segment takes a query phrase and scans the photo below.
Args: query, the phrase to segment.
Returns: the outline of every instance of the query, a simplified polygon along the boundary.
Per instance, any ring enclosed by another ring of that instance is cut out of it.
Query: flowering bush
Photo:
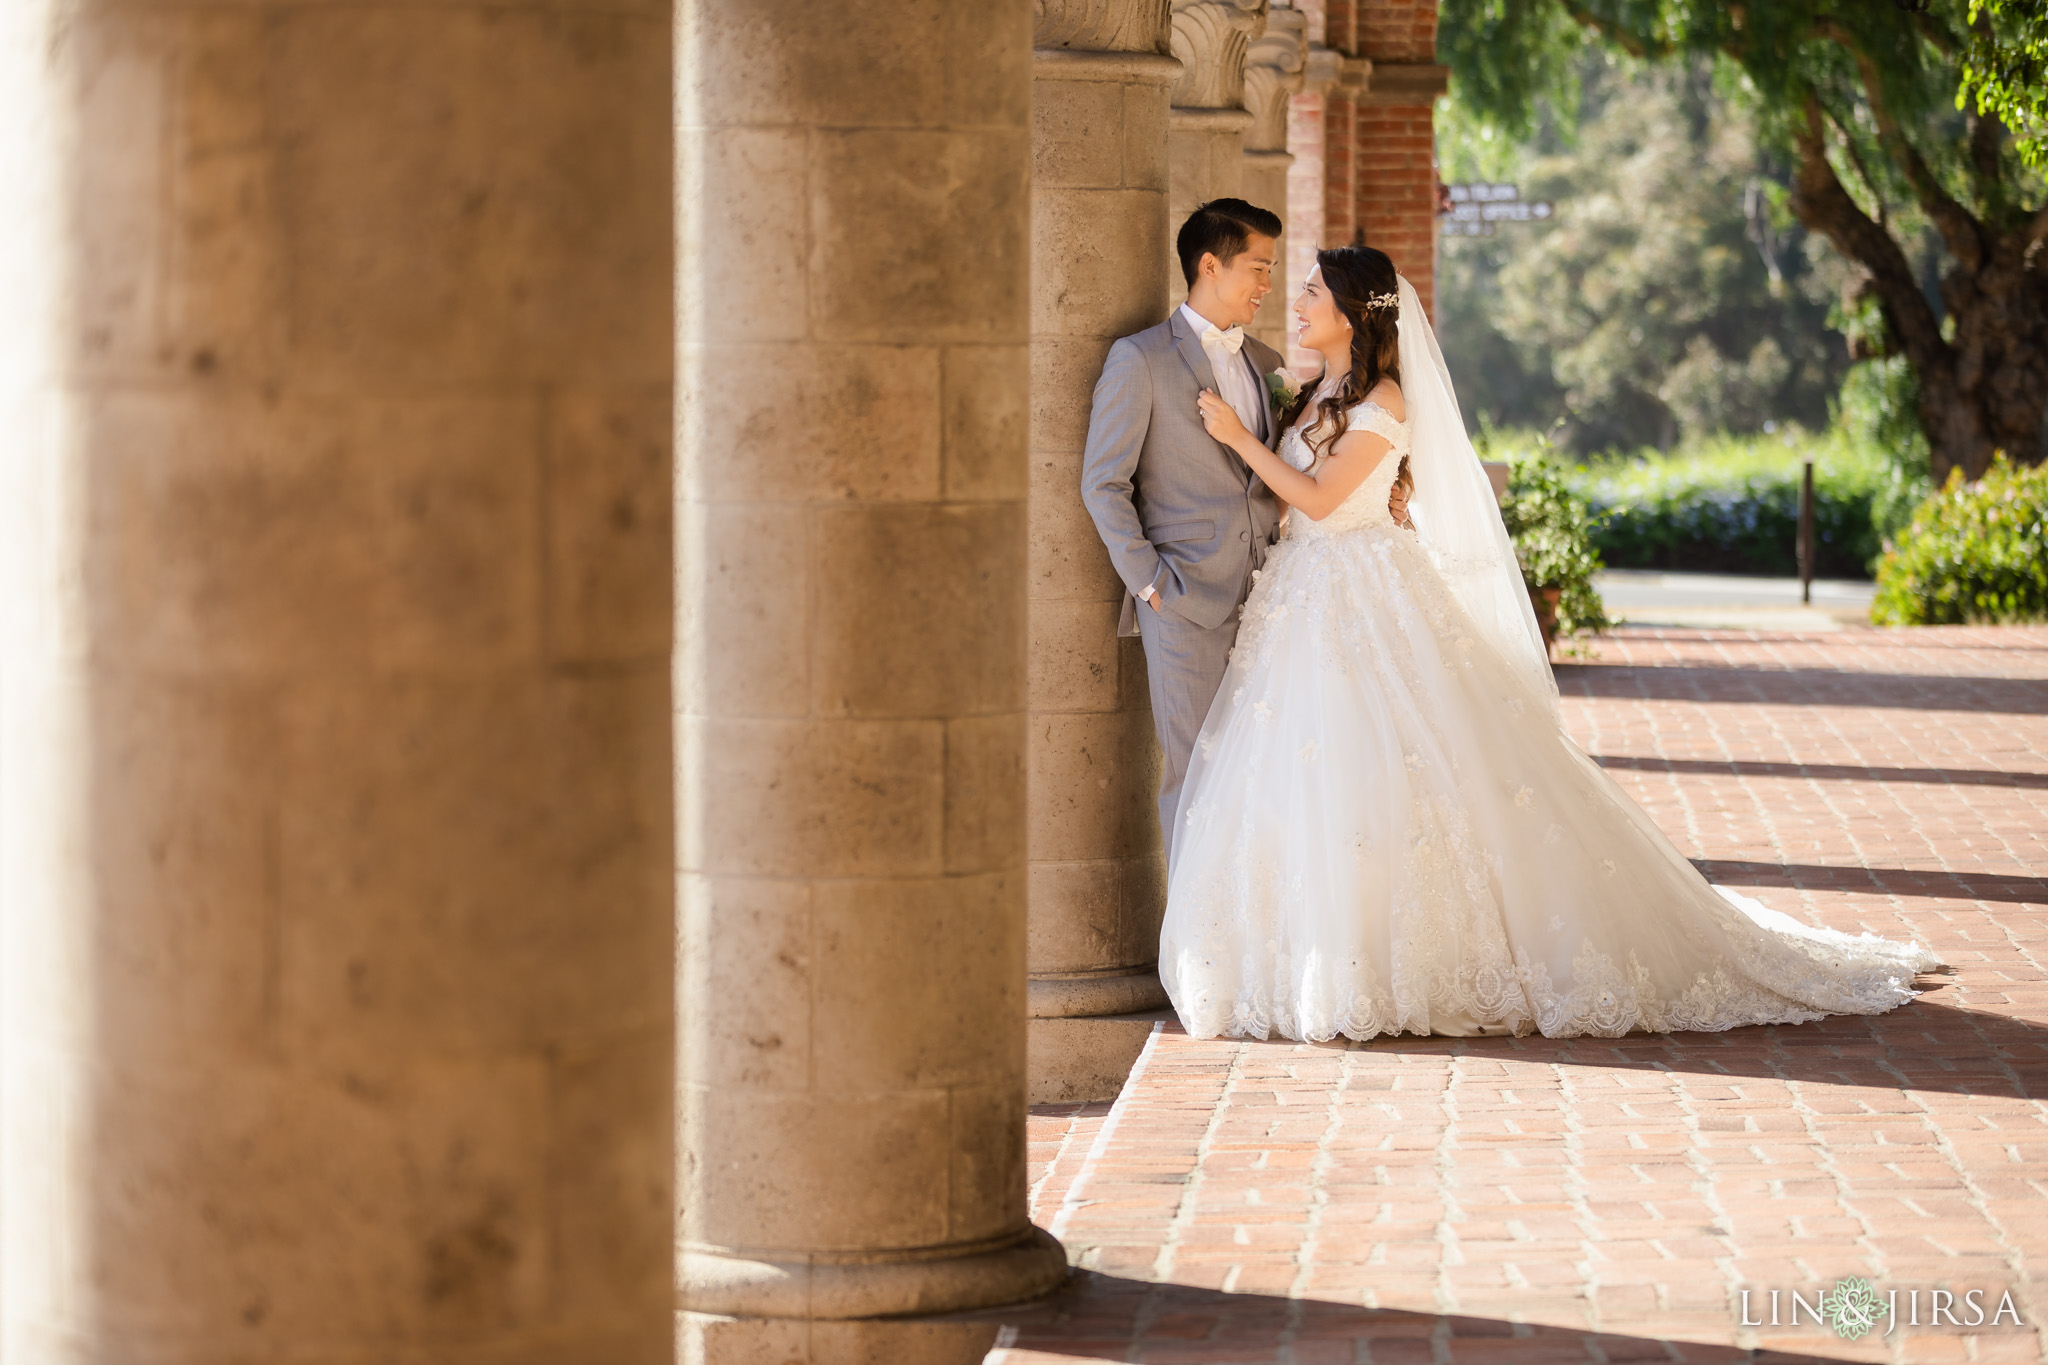
[[[1880,624],[2004,623],[2048,620],[2048,467],[2017,468],[2000,455],[1982,481],[1967,485],[1956,469],[1945,487],[1920,505],[1893,550],[1880,561],[1873,620]]]
[[[1565,637],[1584,631],[1604,631],[1612,626],[1592,579],[1603,563],[1591,540],[1591,523],[1585,503],[1574,494],[1560,473],[1538,454],[1522,453],[1513,458],[1502,514],[1531,596],[1548,589],[1560,589],[1556,610],[1557,633]]]

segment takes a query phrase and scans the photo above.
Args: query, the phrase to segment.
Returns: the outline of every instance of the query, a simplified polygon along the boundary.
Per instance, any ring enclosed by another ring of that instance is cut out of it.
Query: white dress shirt
[[[1217,381],[1219,394],[1235,410],[1247,429],[1256,436],[1260,428],[1260,412],[1266,406],[1262,380],[1254,375],[1251,363],[1242,353],[1243,328],[1236,327],[1224,332],[1184,303],[1179,310],[1196,331]]]
[[[1243,328],[1219,329],[1185,303],[1178,310],[1194,329],[1208,359],[1221,396],[1236,412],[1247,429],[1256,435],[1260,429],[1261,413],[1266,404],[1263,378],[1254,374],[1254,368],[1242,352]],[[1156,594],[1156,583],[1147,585],[1138,595],[1141,600],[1150,602]]]

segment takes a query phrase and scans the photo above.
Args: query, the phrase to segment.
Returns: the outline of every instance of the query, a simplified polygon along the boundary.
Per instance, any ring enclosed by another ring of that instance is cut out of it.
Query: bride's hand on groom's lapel
[[[1235,410],[1212,390],[1203,389],[1197,397],[1200,414],[1208,434],[1227,445],[1235,445],[1238,440],[1250,435]]]

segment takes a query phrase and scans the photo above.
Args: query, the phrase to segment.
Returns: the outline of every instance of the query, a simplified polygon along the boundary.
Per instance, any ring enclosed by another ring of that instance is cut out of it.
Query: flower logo
[[[1853,1341],[1874,1330],[1883,1302],[1873,1284],[1861,1277],[1845,1277],[1823,1296],[1822,1315],[1840,1338]]]

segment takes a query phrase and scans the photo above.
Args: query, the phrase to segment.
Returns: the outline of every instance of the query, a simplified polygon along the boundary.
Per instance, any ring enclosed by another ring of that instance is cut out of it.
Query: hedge
[[[1979,483],[1965,483],[1957,469],[1943,489],[1922,503],[1878,568],[1878,594],[1872,611],[1875,623],[1902,625],[2036,622],[2048,620],[2048,467],[2025,468],[2012,465],[2001,455]]]
[[[1881,552],[1884,527],[1918,492],[1876,452],[1852,444],[1837,434],[1815,439],[1795,433],[1785,438],[1754,440],[1726,438],[1666,454],[1647,452],[1628,459],[1612,457],[1575,470],[1569,481],[1593,512],[1593,542],[1609,567],[1786,576],[1797,574],[1796,535],[1803,461],[1810,456],[1815,462],[1816,577],[1867,578]]]

